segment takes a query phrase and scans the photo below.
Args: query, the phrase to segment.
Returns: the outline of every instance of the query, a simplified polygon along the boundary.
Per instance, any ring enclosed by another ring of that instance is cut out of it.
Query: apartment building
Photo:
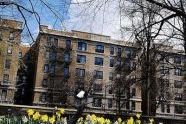
[[[53,106],[60,105],[64,105],[65,103],[78,104],[78,100],[75,99],[76,93],[81,90],[90,88],[90,80],[94,79],[93,85],[93,89],[91,92],[91,97],[88,97],[87,103],[90,103],[87,105],[89,109],[94,109],[94,111],[111,112],[113,113],[116,109],[116,96],[114,92],[116,88],[114,87],[115,69],[115,57],[119,54],[128,54],[136,48],[132,46],[132,44],[116,40],[111,39],[111,37],[98,34],[94,34],[80,31],[64,32],[56,30],[50,29],[46,26],[41,26],[42,30],[40,31],[39,35],[35,44],[32,48],[36,50],[36,59],[37,63],[35,67],[35,80],[34,99],[33,104],[36,105]],[[133,83],[133,89],[130,90],[133,91],[133,96],[129,100],[127,108],[125,94],[121,94],[124,96],[120,100],[120,107],[123,112],[130,110],[136,112],[141,112],[141,105],[140,88]]]
[[[176,50],[172,48],[167,48],[169,49],[164,52],[165,57],[162,57],[162,58],[159,65],[159,70],[160,70],[157,75],[160,86],[160,91],[161,89],[164,93],[164,98],[165,100],[170,99],[167,101],[165,101],[160,104],[157,110],[157,116],[164,117],[162,116],[166,117],[168,116],[170,117],[185,118],[186,116],[184,111],[186,103],[185,99],[184,101],[184,96],[186,95],[184,91],[184,87],[186,84],[186,83],[184,80],[184,64],[186,60],[185,61],[184,51],[178,50]],[[167,88],[162,88],[162,87],[166,87]]]
[[[125,42],[113,39],[109,36],[78,31],[65,32],[48,28],[47,26],[42,26],[36,41],[29,48],[20,44],[22,27],[22,23],[14,20],[1,20],[0,23],[0,75],[0,102],[4,103],[33,105],[54,107],[55,106],[63,106],[78,105],[79,101],[76,97],[77,93],[82,90],[87,90],[91,87],[90,93],[87,99],[87,111],[92,111],[105,114],[114,113],[119,113],[121,114],[141,112],[141,89],[140,84],[135,80],[140,74],[137,68],[137,60],[134,55],[133,55],[138,47],[129,42]],[[163,49],[159,51],[162,58],[158,66],[157,81],[161,89],[161,82],[165,82],[162,85],[167,84],[165,91],[165,97],[169,96],[169,101],[162,102],[158,107],[157,112],[157,116],[174,117],[182,118],[185,117],[184,108],[186,104],[184,97],[185,83],[183,79],[183,68],[185,60],[184,54],[179,51],[172,48],[168,48],[162,47]],[[130,78],[129,83],[126,79]]]
[[[0,102],[2,103],[6,103],[13,104],[14,102],[14,96],[16,89],[17,71],[18,71],[19,63],[19,57],[18,59],[19,51],[19,45],[21,40],[22,22],[11,20],[1,19],[0,22]]]

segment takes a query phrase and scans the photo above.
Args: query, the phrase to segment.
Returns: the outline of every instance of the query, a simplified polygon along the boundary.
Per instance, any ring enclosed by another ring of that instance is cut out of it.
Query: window
[[[5,69],[10,69],[11,61],[11,60],[6,59],[5,62]]]
[[[126,101],[123,101],[121,104],[121,108],[122,108],[126,109]],[[129,108],[130,107],[127,108],[128,110]]]
[[[134,88],[132,88],[132,91],[131,96],[134,97],[136,96],[136,89]]]
[[[103,66],[103,58],[97,57],[95,57],[95,65],[98,65]]]
[[[49,59],[50,56],[50,52],[48,51],[47,50],[45,55],[46,59]]]
[[[102,105],[102,99],[100,98],[93,98],[93,106],[96,107],[101,107]]]
[[[112,46],[110,46],[110,55],[113,55],[114,53],[114,47]]]
[[[1,100],[4,101],[6,100],[7,94],[7,90],[2,90],[1,96]]]
[[[50,68],[50,72],[51,74],[55,74],[55,64],[52,64]]]
[[[3,77],[3,83],[8,83],[9,79],[9,75],[8,74],[4,74]]]
[[[10,32],[9,36],[9,40],[14,40],[14,36],[13,32]]]
[[[125,49],[126,57],[127,58],[131,58],[132,54],[132,53],[131,49],[127,48]]]
[[[85,51],[87,50],[87,43],[83,42],[78,42],[78,50]]]
[[[103,79],[103,71],[95,71],[95,78],[98,79]]]
[[[111,57],[110,60],[110,67],[114,67],[114,58]]]
[[[181,57],[177,56],[175,56],[174,59],[174,63],[179,64],[181,64]]]
[[[175,68],[174,74],[178,76],[182,76],[182,72],[181,68]]]
[[[67,49],[71,49],[71,40],[69,39],[67,39],[65,43],[66,43],[66,47]]]
[[[69,68],[67,67],[65,67],[63,71],[64,73],[65,78],[67,76],[69,76]]]
[[[108,92],[109,94],[113,94],[113,88],[111,87],[109,87],[109,91]]]
[[[111,72],[109,72],[109,80],[113,81],[113,73]]]
[[[52,60],[56,60],[57,53],[53,51],[49,53],[49,59]]]
[[[52,42],[54,42],[54,41],[53,37],[49,36],[48,38],[47,36],[47,46],[52,46]]]
[[[170,84],[168,79],[164,79],[160,78],[157,80],[161,83],[159,84],[160,86],[161,93],[162,91],[163,93],[165,88],[166,90],[169,86],[169,84]]]
[[[182,96],[184,96],[180,93],[176,93],[178,94],[175,94],[175,100],[178,101],[182,101]]]
[[[58,38],[55,38],[50,36],[48,37],[47,38],[47,46],[51,46],[49,47],[53,46],[57,47],[58,45]]]
[[[13,45],[8,45],[7,52],[8,54],[12,54],[13,47],[11,46]]]
[[[121,59],[122,58],[117,58],[116,63],[117,68],[118,67],[122,65],[123,63]]]
[[[30,55],[31,54],[27,53],[25,54],[25,58],[27,61],[30,60]]]
[[[2,31],[0,29],[0,41],[4,40],[3,39]]]
[[[18,56],[20,60],[22,57],[22,52],[19,52]]]
[[[104,53],[104,45],[98,44],[96,46],[95,52],[102,53]]]
[[[45,64],[44,67],[44,72],[47,73],[48,73],[49,69],[49,65],[47,64]]]
[[[120,56],[121,56],[122,52],[122,48],[120,47],[118,47],[117,50],[117,55]]]
[[[54,38],[53,46],[57,47],[58,45],[58,38]]]
[[[170,113],[170,106],[171,105],[167,104],[167,113]]]
[[[160,69],[160,73],[163,74],[169,74],[169,68],[164,66],[161,66]]]
[[[134,110],[135,110],[135,103],[136,102],[132,101],[131,109]]]
[[[86,56],[84,55],[77,55],[77,63],[86,63]]]
[[[165,107],[164,103],[161,103],[161,112],[164,113],[165,111]]]
[[[46,87],[47,85],[47,79],[43,79],[42,84],[43,87]]]
[[[175,105],[175,113],[178,114],[183,114],[183,109],[184,111],[183,106],[179,105]]]
[[[112,108],[112,99],[108,99],[108,108]]]
[[[76,68],[76,76],[83,77],[85,76],[85,69]]]
[[[102,92],[102,84],[94,84],[93,87],[94,92]]]
[[[65,62],[69,62],[70,60],[70,53],[65,53],[64,56],[64,60]]]
[[[40,100],[42,102],[46,102],[46,93],[41,93]]]
[[[182,82],[182,81],[175,80],[174,83],[174,87],[177,88],[182,88],[183,83]]]

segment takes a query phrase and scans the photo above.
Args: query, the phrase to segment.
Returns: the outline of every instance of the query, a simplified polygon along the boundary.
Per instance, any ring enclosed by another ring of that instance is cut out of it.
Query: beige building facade
[[[18,64],[19,58],[19,45],[21,42],[21,36],[22,26],[22,22],[11,20],[1,19],[0,22],[0,102],[2,103],[6,103],[13,104],[14,102],[14,96],[16,89],[17,71],[18,71],[19,63]]]
[[[122,76],[117,72],[118,64],[122,63],[121,57],[127,58],[132,55],[137,48],[138,47],[131,43],[113,39],[109,36],[78,31],[65,32],[48,28],[48,26],[42,25],[38,36],[35,42],[30,47],[20,46],[22,26],[22,23],[14,20],[1,20],[0,23],[0,90],[0,103],[19,104],[28,104],[40,106],[49,106],[47,107],[61,106],[68,107],[72,105],[78,105],[79,101],[76,96],[78,92],[82,90],[86,91],[90,90],[86,101],[87,105],[86,109],[94,112],[108,114],[119,113],[137,113],[141,112],[141,89],[140,84],[135,80],[139,75],[137,64],[137,58],[132,58],[127,64],[133,70],[128,76],[126,72],[125,78],[129,78],[134,79],[127,85],[126,80],[119,80],[121,85],[117,85],[118,77]],[[186,85],[183,79],[183,68],[185,60],[185,56],[179,51],[169,48],[166,55],[166,60],[163,58],[158,66],[159,72],[157,73],[158,81],[162,80],[167,81],[168,86],[165,92],[169,92],[169,102],[162,102],[158,107],[157,112],[157,116],[164,117],[176,117],[181,118],[185,117],[184,108],[186,104],[184,97],[184,86]],[[118,93],[118,88],[122,87],[128,87],[128,93],[123,92],[123,89],[119,90],[119,96]],[[20,71],[20,62],[23,62],[24,71]],[[15,102],[15,98],[25,100]],[[15,97],[15,92],[19,95]],[[23,102],[28,100],[32,100],[29,102]],[[28,85],[24,85],[26,81]],[[24,98],[20,96],[24,94]],[[25,59],[28,57],[28,61]]]
[[[56,98],[57,99],[62,101],[54,101],[56,99],[51,97],[54,105],[59,105],[63,103],[69,102],[74,103],[78,103],[78,101],[74,101],[74,96],[77,91],[83,87],[89,88],[81,84],[82,80],[86,80],[85,83],[91,83],[87,81],[93,78],[96,78],[93,84],[93,89],[91,97],[87,101],[88,105],[86,106],[90,109],[94,109],[94,111],[103,111],[112,112],[116,110],[116,97],[114,92],[115,88],[114,87],[115,67],[114,59],[118,52],[125,48],[133,50],[135,48],[130,44],[125,43],[121,41],[113,40],[110,36],[106,36],[97,34],[93,34],[85,32],[76,31],[68,32],[64,32],[50,29],[46,26],[42,26],[42,30],[39,35],[37,41],[36,41],[38,54],[37,59],[36,74],[35,81],[34,100],[34,104],[40,104],[48,106],[48,105],[52,104],[51,100],[48,99],[52,91],[57,96],[53,95],[51,96],[55,97],[62,97],[62,93],[64,98]],[[141,112],[141,105],[140,88],[134,84],[132,87],[135,88],[135,92],[132,98],[129,99],[129,106],[130,107],[126,108],[126,98],[123,96],[121,99],[121,108],[122,112],[130,110],[136,112]],[[59,92],[65,90],[68,91],[65,97],[64,92]],[[47,82],[48,86],[44,86],[43,83],[45,84]],[[52,59],[57,60],[52,63]],[[96,77],[92,76],[96,74]],[[56,90],[58,87],[58,91]]]

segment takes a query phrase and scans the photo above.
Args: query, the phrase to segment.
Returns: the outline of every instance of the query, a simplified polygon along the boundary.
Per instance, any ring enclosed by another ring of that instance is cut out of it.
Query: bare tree
[[[32,31],[38,29],[38,31],[41,30],[40,26],[42,22],[43,24],[44,18],[52,18],[51,21],[53,22],[53,26],[57,25],[59,27],[63,26],[63,22],[66,17],[67,12],[68,14],[68,9],[70,5],[70,1],[66,0],[62,1],[58,0],[59,1],[52,2],[48,0],[27,0],[23,1],[17,0],[0,0],[0,9],[1,13],[0,15],[0,19],[7,18],[11,19],[10,18],[18,20],[23,21],[23,32],[26,39],[30,38],[32,40],[30,41],[35,41],[35,39],[36,33]],[[34,24],[36,26],[33,28]],[[46,13],[48,14],[43,14]]]
[[[167,50],[165,46],[162,45],[164,44],[168,44],[170,37],[166,38],[160,38],[159,36],[162,32],[164,29],[160,24],[160,27],[158,28],[154,25],[157,21],[159,17],[158,17],[157,13],[158,13],[162,10],[158,6],[154,6],[144,1],[129,1],[133,3],[132,4],[128,6],[133,9],[126,8],[124,12],[128,14],[129,18],[131,18],[132,26],[131,30],[135,38],[136,43],[139,48],[138,55],[138,59],[137,61],[140,72],[139,80],[137,80],[141,83],[142,97],[142,111],[144,115],[149,115],[154,116],[156,113],[156,109],[159,104],[163,101],[165,101],[169,99],[165,99],[165,94],[162,93],[167,89],[168,89],[167,85],[164,84],[166,83],[163,79],[161,82],[158,80],[157,74],[159,70],[158,66],[160,65],[160,58],[157,56],[160,56],[164,58],[169,57],[163,54],[166,51],[171,49],[171,47],[166,47],[168,48]],[[158,83],[161,83],[161,87],[159,87]],[[159,28],[162,28],[160,32]],[[159,93],[156,92],[158,91]]]

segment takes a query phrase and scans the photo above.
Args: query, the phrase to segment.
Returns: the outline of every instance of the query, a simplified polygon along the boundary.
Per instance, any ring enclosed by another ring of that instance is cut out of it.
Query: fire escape
[[[50,81],[48,93],[49,97],[49,106],[58,106],[65,105],[67,99],[68,87],[68,79],[70,78],[69,67],[71,63],[72,60],[71,55],[72,48],[71,41],[70,39],[66,39],[65,44],[66,45],[52,45],[49,49],[49,62],[50,70],[48,75],[49,83]]]

